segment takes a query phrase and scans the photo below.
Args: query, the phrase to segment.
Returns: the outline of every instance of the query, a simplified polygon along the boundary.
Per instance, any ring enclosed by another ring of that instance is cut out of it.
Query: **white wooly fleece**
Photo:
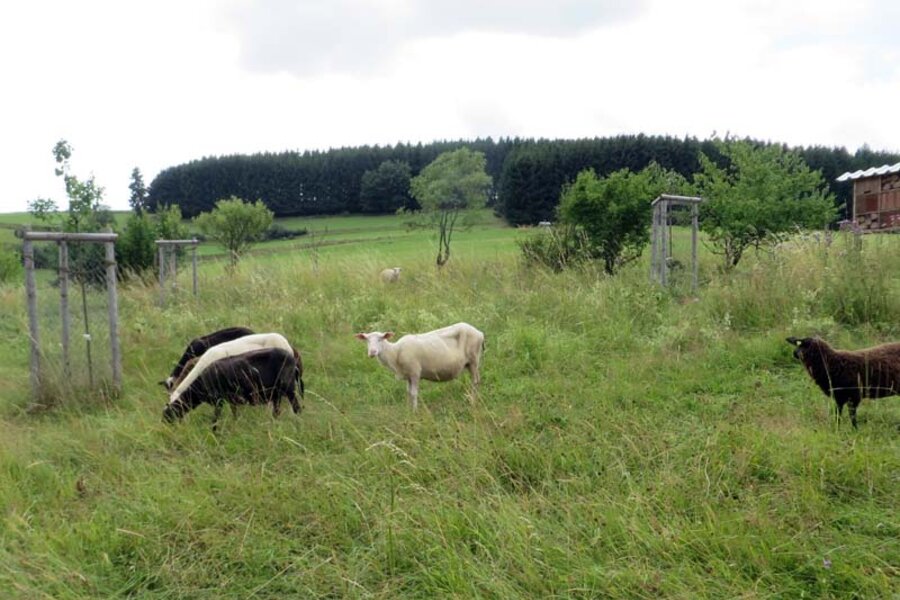
[[[479,366],[484,337],[482,332],[467,323],[459,323],[426,333],[405,335],[394,344],[385,339],[381,341],[381,350],[378,355],[379,361],[390,369],[400,378],[410,380],[426,379],[432,381],[447,381],[456,378],[469,362]]]
[[[251,351],[266,348],[280,348],[293,355],[293,348],[283,335],[276,333],[265,333],[261,334],[252,334],[213,346],[206,351],[195,364],[193,368],[170,395],[170,404],[176,401],[203,372],[209,365],[220,359],[245,353]]]
[[[385,282],[395,282],[399,280],[401,269],[400,267],[395,267],[384,269],[381,273],[381,279]]]

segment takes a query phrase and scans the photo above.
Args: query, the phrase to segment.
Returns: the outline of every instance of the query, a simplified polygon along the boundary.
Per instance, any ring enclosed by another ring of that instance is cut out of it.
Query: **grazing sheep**
[[[192,339],[174,368],[171,374],[166,380],[160,382],[170,393],[173,388],[176,381],[180,378],[185,366],[190,360],[201,356],[210,348],[221,343],[229,341],[253,334],[253,331],[245,327],[229,327]]]
[[[795,347],[794,356],[801,360],[809,374],[824,393],[834,398],[839,417],[845,404],[849,404],[849,412],[852,425],[857,428],[857,408],[863,398],[877,398],[900,394],[900,343],[890,343],[856,351],[836,350],[820,338],[803,338],[789,337],[786,341]]]
[[[208,366],[183,392],[178,399],[168,404],[163,411],[164,420],[171,423],[204,402],[214,405],[213,431],[216,431],[224,401],[228,402],[234,409],[237,404],[259,405],[271,402],[273,406],[273,416],[279,416],[281,396],[287,396],[295,414],[303,410],[295,394],[299,372],[293,353],[280,348],[263,348],[219,359]]]
[[[398,378],[407,380],[408,397],[413,409],[417,408],[418,387],[420,379],[440,382],[455,379],[465,368],[469,370],[473,385],[477,389],[480,379],[479,369],[484,347],[484,333],[467,323],[458,323],[453,325],[426,333],[405,335],[395,343],[387,341],[393,336],[392,332],[357,333],[356,337],[367,342],[369,357],[377,357],[381,363],[391,369]]]
[[[401,269],[402,268],[398,267],[384,269],[381,273],[381,278],[384,283],[393,283],[398,281],[400,276]]]
[[[176,402],[186,388],[211,364],[220,359],[263,348],[280,348],[297,357],[296,361],[298,369],[302,369],[299,354],[282,335],[275,333],[249,335],[213,346],[197,359],[191,368],[186,367],[182,372],[180,381],[174,381],[174,390],[170,396],[170,402]],[[299,372],[301,390],[303,389],[302,372]]]

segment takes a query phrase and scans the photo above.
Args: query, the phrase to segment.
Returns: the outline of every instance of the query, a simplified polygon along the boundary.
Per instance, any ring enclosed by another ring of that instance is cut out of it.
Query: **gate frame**
[[[172,284],[173,292],[177,284],[177,261],[176,252],[179,247],[188,246],[192,246],[192,277],[193,295],[196,297],[198,293],[197,256],[197,247],[200,241],[194,238],[189,240],[168,240],[162,239],[154,241],[158,249],[159,271],[160,299],[160,305],[165,306],[165,294],[167,274],[166,269],[166,255],[168,252],[169,264],[169,269],[172,274]]]
[[[117,268],[114,244],[119,235],[108,230],[104,233],[68,233],[26,230],[22,232],[26,290],[29,321],[29,334],[31,346],[30,361],[30,379],[34,398],[38,398],[41,386],[40,365],[40,342],[35,275],[33,241],[49,241],[58,242],[60,261],[58,271],[60,278],[60,312],[62,323],[62,345],[64,370],[68,375],[69,367],[69,341],[70,323],[68,305],[68,286],[69,280],[68,257],[68,242],[104,243],[105,247],[105,259],[108,305],[110,343],[113,384],[117,392],[121,390],[122,380],[121,356],[118,327]]]
[[[664,286],[668,286],[669,272],[668,260],[672,257],[670,245],[671,240],[669,218],[669,205],[684,206],[690,206],[692,231],[691,250],[692,292],[696,293],[698,286],[698,262],[697,258],[699,219],[699,204],[703,201],[702,197],[662,194],[650,203],[653,209],[650,280]]]

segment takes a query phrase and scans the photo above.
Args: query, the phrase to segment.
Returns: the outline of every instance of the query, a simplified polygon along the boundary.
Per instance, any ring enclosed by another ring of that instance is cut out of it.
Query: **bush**
[[[306,228],[299,229],[295,230],[289,229],[277,223],[270,226],[263,234],[263,240],[268,241],[284,239],[293,239],[307,234],[308,232]]]
[[[116,244],[117,259],[120,274],[125,277],[130,273],[138,274],[153,267],[156,250],[155,244],[156,234],[156,228],[148,215],[144,214],[132,214],[129,218],[124,231],[120,236]]]
[[[22,276],[23,268],[21,260],[19,256],[13,248],[4,247],[0,249],[0,283],[5,283],[9,281],[21,280]]]
[[[539,264],[550,268],[557,273],[561,271],[591,258],[590,248],[584,233],[573,226],[564,225],[549,228],[545,231],[541,231],[517,242],[527,263],[532,264]]]

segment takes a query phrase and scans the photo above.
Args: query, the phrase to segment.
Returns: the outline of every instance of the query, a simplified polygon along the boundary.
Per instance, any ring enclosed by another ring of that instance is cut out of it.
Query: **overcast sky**
[[[159,170],[205,156],[493,136],[572,138],[634,133],[708,136],[717,132],[804,145],[900,150],[900,2],[893,0],[592,0],[32,0],[0,4],[0,212],[26,210],[29,199],[48,196],[67,207],[62,183],[53,174],[52,146],[63,137],[74,147],[73,172],[81,178],[93,174],[106,191],[105,202],[115,208],[127,208],[129,173],[139,166],[148,185]]]

